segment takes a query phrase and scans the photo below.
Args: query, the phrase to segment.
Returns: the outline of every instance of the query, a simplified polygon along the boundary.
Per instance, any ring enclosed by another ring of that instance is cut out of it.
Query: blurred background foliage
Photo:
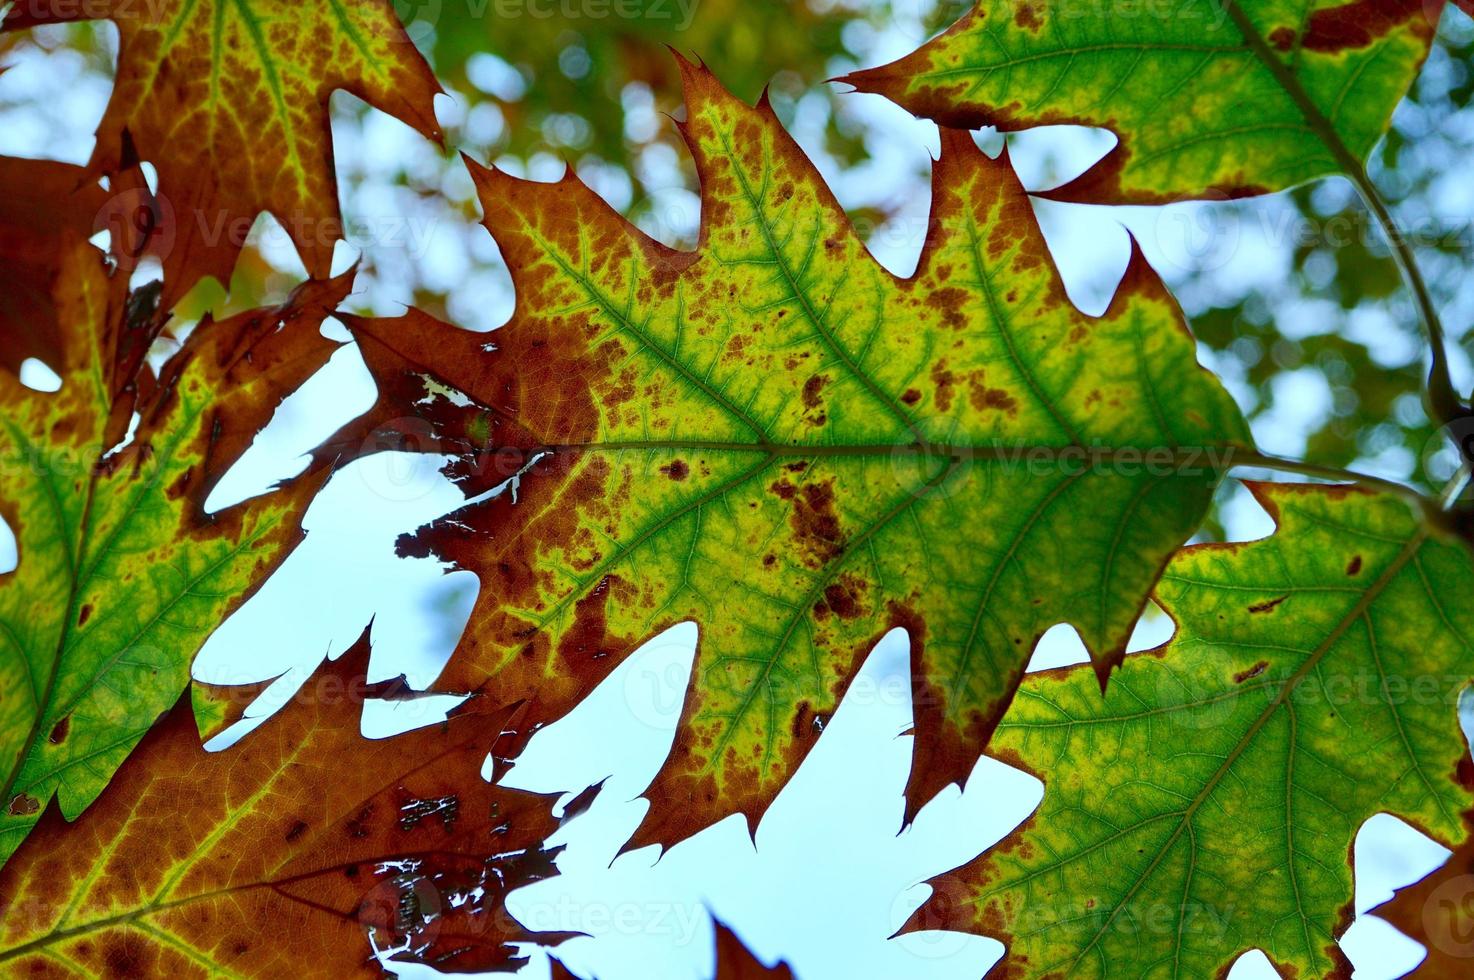
[[[790,113],[806,95],[817,94],[828,103],[825,147],[838,159],[851,163],[865,155],[862,131],[843,115],[826,78],[858,66],[880,33],[901,28],[920,42],[948,24],[966,8],[955,0],[797,0],[439,0],[408,16],[410,33],[431,55],[438,74],[460,90],[477,89],[497,100],[505,120],[494,150],[524,159],[540,153],[588,155],[629,168],[644,145],[672,137],[669,131],[650,126],[646,107],[669,114],[680,106],[679,77],[667,47],[701,58],[738,96],[754,102],[766,87],[775,105]],[[511,83],[487,55],[514,67],[520,78]],[[486,16],[492,9],[519,13],[513,17]]]

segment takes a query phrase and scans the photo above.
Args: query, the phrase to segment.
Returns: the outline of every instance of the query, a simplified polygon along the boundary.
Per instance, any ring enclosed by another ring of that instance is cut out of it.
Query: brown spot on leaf
[[[802,701],[797,704],[792,721],[792,734],[795,739],[802,739],[811,733],[812,729],[811,721],[813,717],[811,704],[807,701]]]
[[[1404,0],[1355,0],[1335,7],[1323,7],[1312,12],[1298,37],[1300,49],[1321,53],[1331,53],[1368,47],[1420,13],[1422,5]],[[1280,51],[1290,51],[1296,46],[1297,30],[1289,26],[1281,26],[1270,33],[1269,42]],[[1431,35],[1432,26],[1426,21],[1413,20],[1414,30],[1424,36]]]
[[[1363,563],[1362,555],[1357,554],[1351,559],[1346,569],[1347,576],[1356,576],[1361,570]]]
[[[907,405],[914,405],[918,403],[921,397],[921,392],[914,388],[908,388],[901,396],[901,401]]]
[[[1467,753],[1458,760],[1455,769],[1455,782],[1467,791],[1474,791],[1474,761]]]
[[[727,342],[723,359],[727,362],[737,362],[743,359],[746,345],[749,338],[742,334],[734,334]]]
[[[62,744],[67,738],[69,734],[70,722],[70,714],[55,723],[47,739],[53,744]]]
[[[34,797],[26,793],[20,793],[12,798],[7,808],[8,812],[14,816],[27,816],[40,811],[40,802]]]
[[[1248,608],[1248,612],[1252,614],[1262,614],[1270,612],[1275,609],[1289,597],[1286,595],[1274,599],[1251,605]]]
[[[826,607],[842,620],[852,620],[858,618],[863,612],[861,604],[867,586],[864,581],[852,575],[846,574],[838,582],[832,583],[825,588],[823,603]]]
[[[813,409],[819,407],[822,403],[820,395],[829,380],[827,376],[821,375],[812,375],[806,381],[802,390],[802,400],[806,409]]]
[[[353,838],[366,838],[369,834],[368,822],[372,817],[374,810],[373,804],[363,806],[345,825],[346,834]]]
[[[1261,660],[1252,667],[1237,673],[1234,676],[1235,683],[1241,684],[1248,680],[1260,675],[1267,669],[1268,665],[1267,661]]]
[[[86,624],[93,610],[92,604],[88,603],[84,603],[79,610],[78,623],[79,628]]]
[[[969,378],[970,402],[977,411],[1002,411],[1011,416],[1017,415],[1017,400],[1004,389],[987,387],[979,377]]]
[[[961,288],[949,286],[934,290],[927,296],[926,303],[940,314],[946,326],[954,331],[963,331],[967,325],[967,319],[962,312],[967,298],[967,293]]]
[[[677,459],[665,466],[660,467],[660,471],[672,480],[678,482],[685,480],[689,473],[689,468],[684,460]]]
[[[821,566],[842,553],[844,536],[833,505],[835,497],[831,480],[805,484],[793,501],[794,505],[790,518],[790,524],[794,533],[797,550],[815,567]]]
[[[821,396],[824,389],[829,383],[830,379],[827,375],[812,375],[806,381],[802,389],[801,394],[805,420],[808,424],[816,427],[824,424],[827,419],[827,414],[824,409],[824,402]]]
[[[954,373],[947,369],[947,363],[945,359],[939,359],[932,367],[930,373],[936,388],[935,400],[939,411],[947,412],[951,407],[956,380]]]

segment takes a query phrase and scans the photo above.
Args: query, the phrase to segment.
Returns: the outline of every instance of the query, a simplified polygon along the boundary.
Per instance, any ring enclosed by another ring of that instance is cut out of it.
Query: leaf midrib
[[[1128,452],[1136,454],[1171,452],[1173,461],[1219,470],[1234,465],[1233,456],[1238,451],[1251,455],[1242,444],[1230,439],[1206,441],[1200,446],[1183,446],[1123,440],[1115,445],[1088,445],[1075,442],[1050,444],[1033,442],[913,442],[833,444],[813,444],[670,439],[662,440],[595,441],[578,443],[547,443],[525,451],[529,456],[541,453],[664,451],[701,451],[763,454],[786,458],[874,457],[899,455],[949,457],[964,461],[1024,462],[1025,455],[1047,457],[1041,461],[1068,463],[1084,452],[1083,462],[1121,463],[1125,465],[1155,465],[1155,460],[1127,457]],[[1221,453],[1215,459],[1209,451]]]

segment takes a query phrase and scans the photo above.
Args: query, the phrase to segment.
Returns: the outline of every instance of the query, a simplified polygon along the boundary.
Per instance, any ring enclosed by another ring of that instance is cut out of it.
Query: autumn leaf
[[[440,86],[404,32],[390,0],[333,0],[324,4],[285,0],[94,0],[30,0],[13,6],[2,24],[6,31],[87,19],[112,19],[121,34],[118,74],[111,102],[101,124],[90,170],[112,176],[127,168],[135,157],[154,163],[170,226],[164,265],[167,309],[203,275],[227,282],[247,231],[260,211],[269,211],[279,220],[301,254],[310,275],[327,278],[336,241],[342,238],[327,105],[333,91],[342,89],[399,118],[430,139],[440,140],[432,102]]]
[[[1118,143],[1094,168],[1044,196],[1061,200],[1106,203],[1158,203],[1189,198],[1237,197],[1277,191],[1318,176],[1359,169],[1422,65],[1443,7],[1442,0],[1279,0],[1244,4],[1219,0],[1181,0],[1141,6],[1128,16],[1109,4],[1053,4],[1043,0],[982,0],[951,28],[902,60],[842,78],[862,91],[881,93],[915,113],[961,129],[993,125],[1006,132],[1056,123],[1103,127],[1117,135]]]
[[[23,362],[32,357],[51,364],[60,359],[63,328],[58,321],[56,295],[70,286],[58,279],[70,247],[76,240],[104,231],[109,232],[109,262],[130,273],[144,256],[155,252],[158,244],[158,205],[137,165],[114,176],[111,190],[106,192],[84,168],[56,162],[0,156],[0,368],[15,374]]]
[[[381,388],[418,407],[421,428],[488,447],[455,469],[471,491],[514,478],[511,492],[453,513],[404,546],[411,553],[433,552],[482,576],[482,597],[442,683],[514,702],[535,691],[542,718],[561,717],[642,641],[680,620],[700,624],[698,663],[671,761],[652,789],[652,813],[637,842],[677,840],[735,810],[755,821],[809,749],[871,646],[893,626],[910,630],[917,687],[917,761],[908,795],[910,812],[971,769],[1043,632],[1061,620],[1076,625],[1104,676],[1119,659],[1158,570],[1203,517],[1225,458],[1250,438],[1229,397],[1197,363],[1180,311],[1138,253],[1105,316],[1084,316],[1068,302],[1024,193],[1006,160],[989,160],[963,133],[947,132],[933,182],[934,210],[917,274],[901,280],[874,263],[819,176],[764,103],[754,110],[727,94],[705,70],[685,64],[688,118],[682,126],[701,175],[704,228],[699,252],[675,252],[640,234],[575,178],[537,184],[471,165],[490,227],[511,268],[519,303],[510,324],[491,336],[462,332],[417,313],[386,321],[346,320]],[[488,409],[468,419],[467,400]]]
[[[1468,975],[1474,960],[1474,834],[1469,834],[1441,867],[1421,880],[1397,891],[1391,900],[1369,911],[1426,947],[1427,955],[1414,973],[1420,980],[1460,980]],[[1472,816],[1465,814],[1466,833]]]
[[[549,798],[493,786],[479,776],[483,760],[517,732],[507,728],[512,713],[475,698],[445,722],[382,741],[367,741],[357,731],[364,699],[392,692],[366,682],[367,642],[361,643],[313,677],[280,715],[225,752],[205,753],[194,716],[212,718],[209,735],[245,707],[238,690],[196,687],[147,736],[119,771],[109,792],[75,825],[50,806],[26,844],[0,873],[0,971],[37,976],[296,976],[309,964],[311,976],[381,976],[374,949],[450,971],[514,970],[524,962],[511,942],[536,941],[500,907],[506,892],[552,874],[552,855],[540,843],[557,828]]]
[[[1403,502],[1337,486],[1251,486],[1279,526],[1274,536],[1247,544],[1191,546],[1173,560],[1156,593],[1178,628],[1173,640],[1158,651],[1129,658],[1103,698],[1088,671],[1067,669],[1030,677],[998,730],[989,753],[1045,779],[1044,803],[1022,828],[962,872],[944,877],[913,926],[978,929],[1009,944],[1004,970],[1016,977],[1221,976],[1241,952],[1260,947],[1285,976],[1350,977],[1350,966],[1335,943],[1353,919],[1352,842],[1366,818],[1387,811],[1453,847],[1466,838],[1472,768],[1454,704],[1473,672],[1474,610],[1463,599],[1474,586],[1468,549],[1435,539]]]
[[[59,343],[61,332],[53,299],[64,251],[77,237],[87,238],[96,215],[105,205],[106,195],[97,185],[87,186],[84,169],[54,162],[0,157],[0,370],[16,373],[23,362],[32,357],[53,363],[60,354]]]
[[[210,515],[203,508],[211,489],[269,419],[281,399],[324,364],[338,344],[321,336],[319,326],[346,295],[353,275],[303,284],[281,307],[199,324],[155,377],[144,357],[164,324],[151,303],[156,289],[128,295],[125,275],[109,275],[102,254],[78,236],[60,254],[54,305],[61,334],[53,339],[61,390],[48,395],[24,387],[7,371],[0,374],[0,512],[17,536],[18,568],[0,578],[0,704],[0,863],[14,851],[54,795],[65,818],[73,819],[98,796],[117,767],[188,682],[191,658],[207,636],[279,562],[300,537],[300,517],[330,468],[318,466],[271,495]]]
[[[715,941],[715,972],[712,980],[792,980],[794,973],[782,962],[771,968],[766,966],[752,954],[733,931],[720,921],[714,921]],[[551,959],[551,980],[575,980],[575,975],[556,958]]]

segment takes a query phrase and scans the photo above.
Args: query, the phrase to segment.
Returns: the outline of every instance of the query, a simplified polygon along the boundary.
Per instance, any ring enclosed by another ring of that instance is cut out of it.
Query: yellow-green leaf
[[[1043,125],[1072,124],[1109,128],[1120,141],[1098,165],[1048,195],[1062,200],[1145,203],[1272,192],[1323,175],[1359,166],[1383,132],[1428,52],[1443,0],[1257,0],[1245,4],[1218,0],[1169,0],[1134,5],[1129,13],[1110,3],[1051,3],[1046,0],[984,0],[940,37],[898,61],[844,78],[862,90],[883,94],[916,113],[959,127],[995,126],[1008,131]]]
[[[9,372],[0,372],[0,509],[17,537],[18,567],[0,581],[0,863],[13,852],[54,796],[68,820],[92,803],[144,732],[168,709],[188,681],[190,660],[208,634],[278,562],[299,537],[299,519],[326,469],[320,466],[280,491],[216,514],[206,514],[203,505],[211,489],[285,396],[324,363],[335,347],[317,328],[347,292],[352,276],[306,283],[281,307],[199,325],[155,377],[143,357],[163,324],[144,294],[127,295],[125,275],[109,275],[101,253],[78,237],[61,254],[56,302],[61,389],[49,395],[26,388]]]
[[[390,0],[328,0],[318,3],[271,0],[29,0],[13,6],[4,19],[3,30],[90,19],[112,19],[120,34],[118,77],[90,166],[98,174],[115,175],[138,158],[154,163],[159,177],[167,308],[203,275],[226,282],[255,216],[267,210],[282,223],[314,277],[328,277],[335,243],[342,238],[327,104],[333,91],[343,89],[406,122],[431,139],[440,139],[432,104],[440,86],[404,31]]]
[[[1045,779],[1044,802],[1021,830],[938,888],[943,900],[918,919],[930,928],[975,927],[1006,942],[1009,977],[1206,977],[1223,975],[1241,952],[1260,947],[1287,977],[1351,976],[1336,940],[1353,918],[1352,842],[1363,821],[1381,811],[1400,817],[1452,847],[1464,839],[1471,798],[1467,749],[1455,704],[1474,672],[1474,566],[1465,547],[1436,540],[1402,501],[1345,488],[1293,485],[1252,488],[1279,524],[1274,536],[1249,544],[1190,547],[1173,561],[1157,590],[1159,601],[1178,624],[1175,638],[1157,651],[1128,658],[1103,699],[1090,673],[1074,668],[1029,678],[1000,726],[990,752]]]
[[[1226,456],[1250,438],[1230,398],[1198,364],[1179,310],[1138,253],[1105,316],[1083,316],[1067,299],[1025,195],[1007,161],[987,159],[964,133],[948,132],[933,181],[934,209],[917,273],[901,280],[874,262],[819,176],[764,103],[755,109],[733,98],[705,71],[686,64],[688,121],[682,125],[701,177],[704,226],[698,252],[674,252],[641,235],[575,178],[539,185],[472,165],[489,225],[511,268],[519,301],[511,323],[493,336],[465,334],[416,313],[395,321],[350,321],[382,389],[412,388],[432,429],[454,410],[458,434],[491,447],[457,471],[479,488],[517,475],[513,493],[463,510],[426,530],[408,548],[438,553],[483,576],[480,604],[442,682],[515,701],[535,692],[545,718],[566,712],[640,642],[679,620],[699,623],[698,665],[671,761],[653,788],[651,818],[640,839],[674,840],[738,809],[756,819],[807,752],[870,647],[892,626],[910,630],[917,687],[918,762],[908,794],[911,810],[971,769],[1043,632],[1060,620],[1076,625],[1104,676],[1120,656],[1157,573],[1203,516]],[[449,386],[489,408],[475,432],[443,389]]]

